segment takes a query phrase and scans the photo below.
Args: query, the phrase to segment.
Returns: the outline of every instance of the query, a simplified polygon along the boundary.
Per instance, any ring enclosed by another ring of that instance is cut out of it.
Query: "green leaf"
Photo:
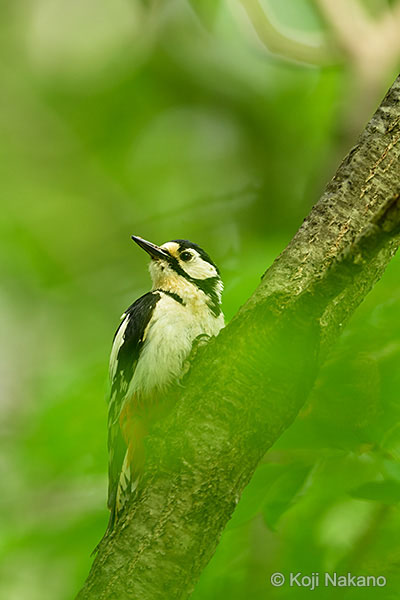
[[[312,467],[299,464],[291,464],[272,485],[268,492],[266,501],[263,508],[263,515],[266,523],[271,529],[275,529],[279,519],[295,502],[295,498],[302,487]]]
[[[383,461],[383,468],[388,478],[392,479],[398,482],[400,482],[400,463],[397,461],[387,459]]]
[[[400,500],[400,483],[396,481],[387,480],[385,481],[375,481],[366,483],[350,491],[350,495],[354,497],[368,500],[379,501],[386,504],[397,504]]]
[[[243,493],[239,503],[231,519],[228,524],[228,529],[240,526],[253,518],[262,511],[266,497],[275,480],[281,475],[282,471],[285,467],[279,464],[268,463],[260,465],[254,473],[253,477]]]

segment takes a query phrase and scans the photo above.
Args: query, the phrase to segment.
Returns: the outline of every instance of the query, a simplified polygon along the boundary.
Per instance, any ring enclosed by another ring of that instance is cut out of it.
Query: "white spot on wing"
[[[122,345],[124,340],[124,336],[130,317],[129,314],[121,324],[115,337],[111,351],[109,368],[110,380],[112,381],[116,373],[117,368],[118,364],[118,360],[117,359],[119,350]]]

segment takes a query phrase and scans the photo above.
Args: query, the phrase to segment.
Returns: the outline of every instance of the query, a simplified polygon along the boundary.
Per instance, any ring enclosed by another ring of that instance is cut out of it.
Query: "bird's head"
[[[220,314],[221,295],[223,287],[218,268],[206,252],[195,243],[182,239],[173,240],[158,246],[137,236],[132,236],[133,240],[150,255],[151,260],[149,268],[153,283],[154,289],[166,290],[178,294],[183,300],[195,294],[199,297],[203,297],[215,314]]]

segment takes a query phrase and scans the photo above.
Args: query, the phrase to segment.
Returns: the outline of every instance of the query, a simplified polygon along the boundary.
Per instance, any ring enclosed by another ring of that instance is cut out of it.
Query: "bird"
[[[122,314],[120,323],[113,340],[109,365],[111,389],[108,410],[108,507],[110,511],[110,519],[106,533],[112,531],[115,523],[129,498],[136,488],[145,461],[143,441],[169,387],[183,376],[190,355],[198,343],[218,335],[224,324],[224,316],[221,307],[223,284],[218,267],[200,246],[185,239],[176,239],[158,246],[136,235],[132,235],[132,240],[150,256],[149,269],[152,281],[152,290],[140,297]]]

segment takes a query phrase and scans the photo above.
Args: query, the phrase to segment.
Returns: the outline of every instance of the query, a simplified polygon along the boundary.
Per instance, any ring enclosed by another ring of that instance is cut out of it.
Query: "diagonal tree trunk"
[[[184,387],[172,391],[176,402],[166,419],[156,425],[147,443],[147,467],[136,496],[122,517],[113,535],[102,543],[85,585],[78,596],[78,600],[146,600],[187,599],[216,548],[221,534],[260,459],[294,419],[307,397],[319,366],[348,319],[379,278],[397,249],[400,239],[400,76],[366,128],[359,141],[342,163],[323,195],[288,246],[264,275],[257,290],[218,337],[199,352]]]

